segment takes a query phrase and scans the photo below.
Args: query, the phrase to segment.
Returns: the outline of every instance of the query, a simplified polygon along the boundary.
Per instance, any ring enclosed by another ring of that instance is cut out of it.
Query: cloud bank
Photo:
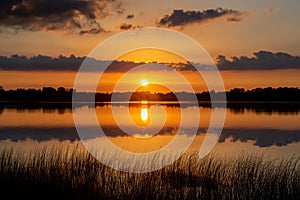
[[[238,57],[233,57],[229,61],[225,56],[219,55],[217,59],[217,64],[219,69],[222,70],[258,70],[281,69],[300,69],[300,57],[298,56],[294,56],[290,54],[284,52],[280,52],[274,53],[267,51],[261,51],[253,53],[255,57],[248,57],[244,56]]]
[[[48,56],[39,55],[29,58],[25,56],[13,55],[9,57],[4,56],[0,56],[0,70],[6,70],[29,71],[77,71],[80,67],[83,62],[84,61],[88,62],[89,67],[88,71],[92,71],[94,72],[101,71],[112,61],[107,61],[97,60],[93,58],[81,57],[77,57],[73,55],[68,57],[60,55],[59,57],[55,58]],[[125,72],[140,64],[137,63],[129,62],[125,62],[113,61],[109,67],[108,72]]]
[[[200,23],[204,22],[225,16],[228,16],[227,20],[230,21],[240,21],[243,14],[241,11],[239,11],[231,9],[218,8],[216,9],[209,9],[200,11],[186,10],[173,10],[173,12],[164,16],[159,20],[158,19],[157,24],[160,26],[170,27],[179,26],[183,26],[194,23]]]
[[[49,31],[63,31],[71,33],[75,32],[81,34],[91,33],[95,34],[106,31],[101,26],[99,20],[104,18],[110,15],[110,11],[107,4],[115,5],[117,10],[122,5],[115,0],[37,0],[0,0],[0,25],[6,27],[11,27],[18,30],[19,29],[35,31],[42,31],[40,30]]]
[[[248,57],[244,56],[238,57],[232,57],[229,61],[225,56],[219,55],[217,59],[217,65],[220,70],[264,70],[287,69],[300,69],[300,57],[291,55],[287,53],[281,52],[274,53],[266,51],[261,51],[254,53],[254,57]],[[67,57],[62,55],[56,58],[40,55],[29,58],[25,56],[14,55],[10,56],[0,56],[0,70],[37,71],[49,70],[58,71],[77,71],[82,63],[87,57],[77,57],[73,55]],[[136,66],[146,63],[139,63],[120,61],[115,61],[109,66],[109,71],[114,72],[124,72],[129,70]],[[191,71],[195,70],[191,63],[161,63],[174,69],[180,71]],[[102,61],[91,58],[87,58],[90,66],[93,71],[99,71],[111,61]],[[209,70],[212,68],[208,65],[197,65],[203,70]]]

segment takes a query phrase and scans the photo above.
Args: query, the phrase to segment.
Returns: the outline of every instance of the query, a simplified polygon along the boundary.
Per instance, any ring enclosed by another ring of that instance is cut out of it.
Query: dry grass
[[[300,199],[300,179],[299,158],[291,158],[278,160],[267,158],[262,155],[244,154],[237,156],[224,158],[215,154],[210,155],[200,160],[195,153],[186,154],[173,164],[160,170],[148,173],[139,174],[127,173],[114,170],[102,164],[81,148],[66,149],[53,147],[36,150],[24,159],[24,153],[13,149],[5,149],[0,152],[0,183],[1,199],[13,199],[18,197],[36,199],[161,199],[283,199]]]

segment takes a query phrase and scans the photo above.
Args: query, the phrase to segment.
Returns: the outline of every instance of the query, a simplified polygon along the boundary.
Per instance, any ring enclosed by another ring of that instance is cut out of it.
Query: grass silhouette
[[[0,153],[0,183],[1,199],[29,198],[34,199],[137,199],[300,199],[300,179],[299,158],[293,157],[286,159],[272,159],[263,155],[242,153],[236,156],[224,157],[213,153],[200,160],[196,153],[187,153],[174,163],[160,170],[147,173],[128,173],[117,171],[102,164],[82,148],[78,146],[74,148],[56,147],[37,149],[26,156],[24,152],[10,148],[3,148]]]

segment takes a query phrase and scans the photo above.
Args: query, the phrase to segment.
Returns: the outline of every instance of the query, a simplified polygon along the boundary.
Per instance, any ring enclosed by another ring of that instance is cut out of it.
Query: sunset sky
[[[271,86],[276,87],[283,86],[300,87],[300,57],[300,16],[299,11],[300,1],[296,0],[256,0],[252,1],[230,0],[223,1],[207,0],[190,0],[186,1],[178,0],[167,1],[131,0],[124,1],[118,0],[46,0],[42,1],[30,0],[5,0],[0,2],[0,85],[7,89],[20,87],[31,88],[39,88],[45,86],[57,86],[72,87],[77,67],[70,69],[70,54],[75,55],[71,58],[78,64],[81,60],[77,57],[87,56],[92,49],[104,40],[117,33],[141,27],[160,27],[179,31],[189,36],[202,45],[218,65],[224,80],[225,88],[241,87],[250,88]],[[165,61],[150,52],[146,52],[147,58],[134,53],[122,59],[138,62]],[[21,64],[24,57],[7,58],[14,54],[30,57],[41,55],[50,57],[32,60],[41,67],[34,68],[32,64]],[[163,58],[174,63],[184,61],[173,56],[160,54]],[[187,72],[194,82],[198,82],[198,77],[191,72]],[[137,75],[131,84],[139,82],[144,78]],[[66,63],[56,66],[50,59],[54,57],[58,59],[57,63]],[[110,77],[118,77],[117,72],[110,72]],[[197,90],[206,89],[202,84]],[[178,85],[178,91],[182,86]],[[122,89],[126,91],[126,86]]]

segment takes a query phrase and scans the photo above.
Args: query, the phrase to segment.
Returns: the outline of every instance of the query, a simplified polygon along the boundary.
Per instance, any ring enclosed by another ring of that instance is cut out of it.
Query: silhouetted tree
[[[72,89],[67,89],[63,87],[56,88],[50,87],[43,87],[41,91],[41,89],[29,89],[19,88],[15,90],[4,90],[3,86],[0,86],[0,101],[8,101],[31,102],[71,102],[73,93],[75,93],[83,98],[81,99],[87,99],[84,97],[95,97],[95,102],[104,102],[111,101],[112,93],[96,93],[96,94],[88,92],[76,92]],[[243,88],[235,88],[230,90],[226,92],[227,100],[229,102],[256,102],[254,101],[263,102],[300,102],[300,90],[297,88],[290,88],[284,87],[274,88],[268,87],[266,88],[257,88],[250,90],[246,90]],[[130,101],[139,101],[143,100],[154,101],[177,101],[176,95],[180,95],[184,99],[189,100],[193,93],[181,92],[175,94],[171,92],[169,93],[153,93],[145,91],[147,92],[122,93],[118,93],[119,100],[126,99],[126,97],[130,97]],[[199,101],[210,101],[212,95],[215,97],[222,94],[222,92],[209,91],[205,91],[197,94],[196,95]]]

